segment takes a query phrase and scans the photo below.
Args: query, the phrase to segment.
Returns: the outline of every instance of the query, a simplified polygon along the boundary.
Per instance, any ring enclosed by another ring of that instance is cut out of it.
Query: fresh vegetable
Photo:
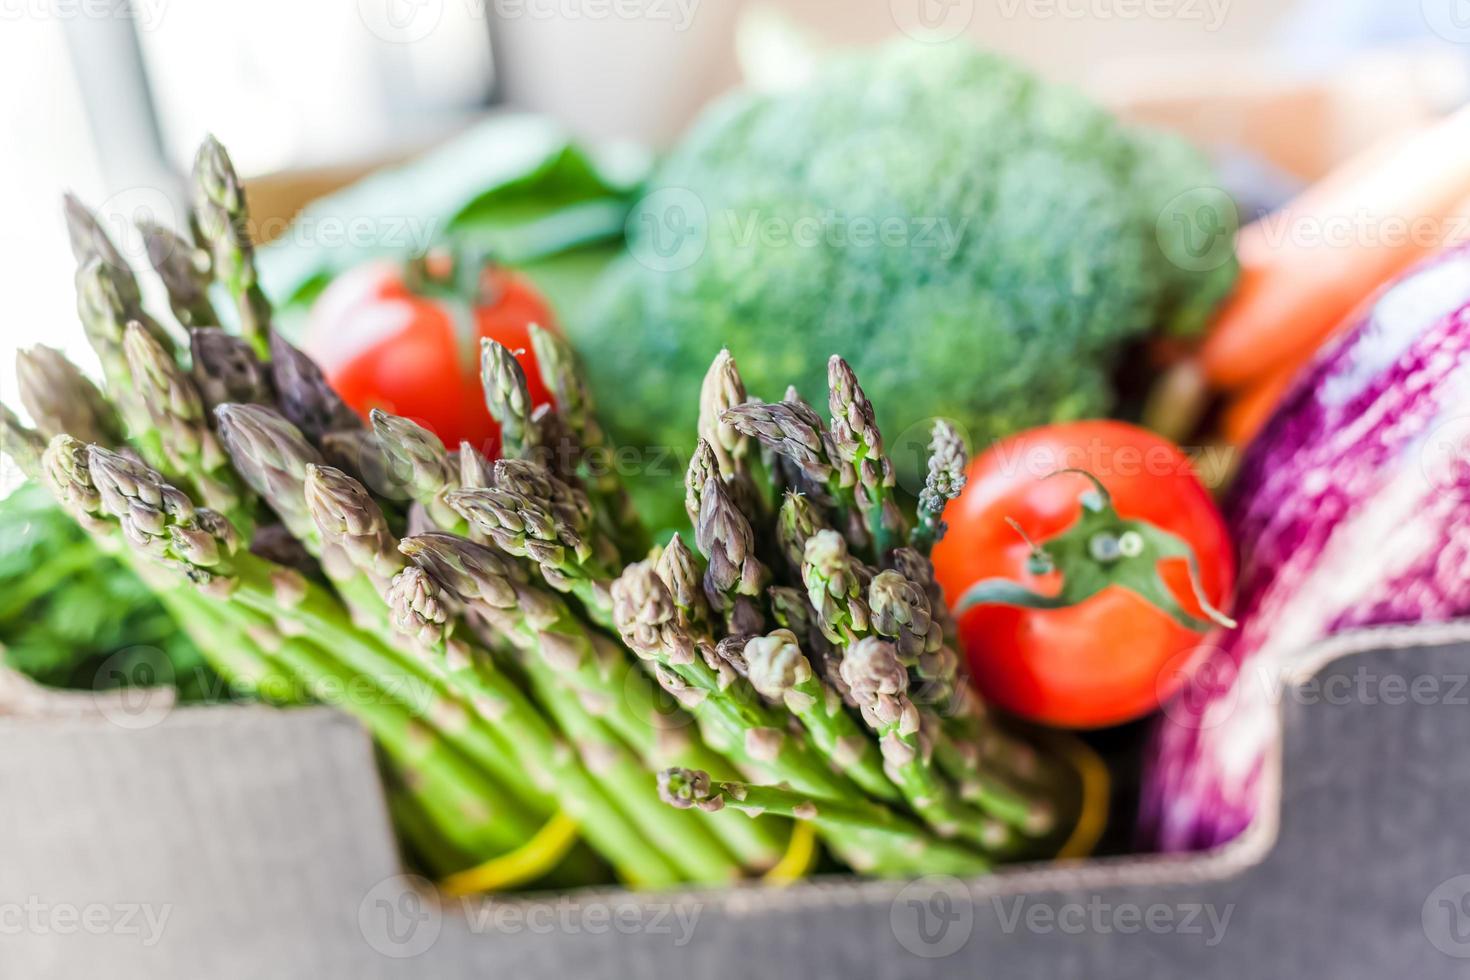
[[[477,863],[452,883],[545,877],[587,881],[585,863],[566,849],[574,832],[624,881],[645,887],[724,882],[778,864],[787,817],[808,820],[835,854],[856,868],[891,875],[980,872],[999,860],[1054,854],[1070,832],[1079,780],[1056,759],[1007,733],[971,692],[927,554],[944,530],[936,515],[959,489],[965,456],[955,433],[941,423],[916,525],[896,506],[894,473],[870,402],[851,366],[836,356],[828,363],[830,423],[800,402],[755,403],[728,354],[714,360],[700,398],[702,444],[686,482],[699,556],[677,540],[651,554],[616,472],[597,467],[593,452],[608,449],[575,358],[553,331],[529,330],[542,384],[558,401],[537,408],[522,364],[495,339],[479,340],[482,400],[502,431],[503,457],[492,462],[468,442],[452,454],[427,426],[376,408],[366,428],[307,355],[281,338],[256,280],[250,243],[231,231],[211,239],[211,272],[254,316],[250,340],[195,326],[185,371],[175,335],[136,321],[132,271],[107,265],[108,243],[78,204],[72,221],[83,230],[84,314],[106,369],[106,396],[54,363],[24,376],[61,384],[36,433],[3,413],[7,449],[101,548],[136,570],[222,675],[272,701],[337,703],[373,732],[391,769],[394,803],[416,848],[439,872]],[[772,799],[772,813],[754,820],[659,802],[657,773],[670,768],[779,782],[779,787],[720,786]],[[243,226],[243,197],[222,150],[211,144],[197,169],[209,200]],[[171,309],[189,311],[198,282],[170,274]],[[372,485],[328,461],[346,447],[358,472],[386,478]],[[843,818],[810,813],[810,799],[841,801]],[[127,400],[125,435],[112,426],[118,399]],[[107,442],[82,443],[65,426]]]
[[[987,699],[1024,717],[1054,725],[1088,728],[1115,724],[1145,715],[1171,695],[1181,676],[1165,675],[1165,668],[1183,666],[1203,644],[1231,590],[1235,565],[1222,518],[1185,456],[1170,443],[1142,429],[1119,422],[1089,421],[1039,428],[1001,442],[972,464],[963,494],[944,512],[951,529],[934,552],[935,569],[946,594],[954,597],[976,684]]]
[[[629,220],[628,254],[610,274],[592,320],[567,325],[584,354],[615,435],[628,444],[688,447],[700,368],[728,344],[752,387],[776,391],[791,378],[808,397],[822,391],[821,356],[843,350],[882,412],[879,421],[894,443],[894,464],[919,483],[930,419],[954,418],[971,439],[984,442],[1042,422],[1102,415],[1114,404],[1111,375],[1125,346],[1152,331],[1197,332],[1229,288],[1235,271],[1227,246],[1215,261],[1197,262],[1188,255],[1195,211],[1190,194],[1213,183],[1201,157],[1175,139],[1126,129],[1073,91],[1044,83],[999,57],[954,45],[897,45],[837,60],[799,90],[781,95],[742,91],[710,110],[663,165]],[[637,377],[639,398],[619,397]]]
[[[97,690],[116,686],[171,685],[188,701],[220,700],[235,695],[208,666],[186,633],[182,633],[148,586],[121,564],[102,553],[40,487],[24,484],[0,502],[0,632],[4,663],[51,687]]]
[[[551,401],[536,369],[530,338],[530,325],[555,326],[551,311],[532,285],[512,270],[494,265],[456,270],[446,256],[436,256],[401,268],[387,260],[370,263],[338,276],[315,302],[305,337],[305,350],[321,364],[332,387],[364,418],[375,407],[421,421],[451,446],[466,441],[493,459],[499,454],[500,429],[486,408],[479,378],[479,340],[489,338],[515,353],[526,374],[533,406]]]
[[[386,168],[306,205],[293,229],[260,249],[256,257],[261,283],[276,305],[274,321],[286,334],[297,337],[309,306],[334,277],[375,260],[406,261],[440,244],[489,255],[528,273],[564,316],[580,309],[592,281],[622,248],[626,211],[647,173],[650,156],[624,145],[595,150],[574,144],[565,129],[548,117],[509,113],[492,115],[402,166]],[[340,229],[348,232],[328,241],[328,235]]]
[[[1284,208],[1242,229],[1236,239],[1242,274],[1237,289],[1210,332],[1199,358],[1207,376],[1216,387],[1247,387],[1289,363],[1302,364],[1361,303],[1406,268],[1437,249],[1450,231],[1447,220],[1470,192],[1470,110],[1462,110],[1429,127],[1370,150]]]
[[[1343,629],[1370,624],[1443,621],[1470,612],[1470,584],[1462,559],[1470,545],[1470,481],[1464,420],[1470,356],[1470,248],[1461,247],[1416,268],[1385,292],[1354,327],[1330,345],[1294,383],[1277,413],[1247,452],[1225,511],[1242,559],[1237,606],[1241,628],[1217,640],[1217,648],[1161,718],[1144,789],[1143,830],[1151,842],[1168,851],[1208,847],[1232,838],[1252,820],[1260,793],[1260,778],[1276,727],[1275,676],[1314,641]]]

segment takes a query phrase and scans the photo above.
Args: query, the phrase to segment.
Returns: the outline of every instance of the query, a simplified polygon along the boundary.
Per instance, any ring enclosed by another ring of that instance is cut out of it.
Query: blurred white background
[[[82,0],[0,0],[0,214],[0,285],[5,299],[0,397],[10,403],[14,348],[43,341],[91,363],[73,314],[72,264],[58,207],[62,190],[75,190],[126,240],[132,216],[171,210],[192,148],[210,130],[230,147],[243,175],[362,166],[414,152],[505,106],[549,113],[586,140],[630,139],[666,146],[709,99],[744,77],[759,85],[797,82],[821,49],[907,34],[980,43],[1009,53],[1049,75],[1070,80],[1129,114],[1257,149],[1278,167],[1305,179],[1386,128],[1465,101],[1470,6],[1465,0],[844,0]]]

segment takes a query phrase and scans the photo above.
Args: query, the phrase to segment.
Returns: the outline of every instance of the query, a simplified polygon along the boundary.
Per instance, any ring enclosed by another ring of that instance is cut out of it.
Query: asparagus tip
[[[662,801],[681,810],[696,807],[710,812],[723,808],[723,800],[713,786],[710,776],[705,771],[676,767],[660,771],[658,778],[658,791]]]

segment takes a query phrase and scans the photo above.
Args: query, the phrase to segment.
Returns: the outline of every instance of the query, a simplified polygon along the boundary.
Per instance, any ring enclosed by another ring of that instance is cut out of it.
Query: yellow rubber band
[[[806,876],[813,866],[816,855],[816,836],[814,827],[809,821],[797,820],[793,824],[786,851],[778,862],[761,876],[762,882],[777,887],[784,887]]]
[[[515,850],[491,859],[478,866],[446,877],[440,882],[440,890],[451,898],[504,890],[542,877],[560,862],[577,840],[579,828],[576,822],[559,810],[527,843]]]
[[[578,824],[560,811],[522,847],[470,869],[446,877],[440,884],[441,891],[452,898],[503,890],[534,880],[547,873],[566,855],[578,838]],[[1049,738],[1077,773],[1081,784],[1081,807],[1073,830],[1057,854],[1058,860],[1090,856],[1100,839],[1107,822],[1110,776],[1101,758],[1080,739],[1058,733]],[[784,887],[808,875],[816,858],[816,832],[810,821],[794,821],[786,849],[780,860],[760,877],[763,882],[774,887]]]
[[[1097,845],[1107,824],[1111,781],[1106,765],[1093,749],[1080,739],[1060,733],[1053,733],[1048,737],[1077,773],[1081,784],[1081,802],[1077,820],[1070,835],[1057,854],[1057,860],[1089,857]]]

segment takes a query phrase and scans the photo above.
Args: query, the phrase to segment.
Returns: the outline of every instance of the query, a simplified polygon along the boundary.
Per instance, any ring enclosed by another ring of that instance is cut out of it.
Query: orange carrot
[[[1244,446],[1265,426],[1302,365],[1293,364],[1280,369],[1238,394],[1225,408],[1220,421],[1221,433],[1228,444],[1238,446]]]
[[[1469,107],[1353,161],[1279,211],[1242,229],[1236,239],[1242,272],[1236,291],[1221,313],[1200,352],[1200,363],[1211,384],[1225,389],[1257,386],[1284,364],[1295,364],[1309,356],[1350,312],[1388,280],[1437,247],[1445,234],[1445,218],[1470,192],[1470,111]]]

